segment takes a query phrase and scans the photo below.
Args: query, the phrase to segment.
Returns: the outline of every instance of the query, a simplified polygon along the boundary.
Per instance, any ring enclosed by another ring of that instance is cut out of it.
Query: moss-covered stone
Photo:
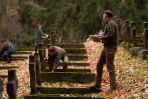
[[[0,77],[3,78],[7,78],[9,76],[5,74],[1,74]]]
[[[142,48],[140,47],[133,47],[129,49],[129,53],[133,56],[138,56],[138,52],[142,50]]]
[[[89,69],[67,69],[66,72],[91,72],[91,70]],[[56,70],[54,71],[56,72],[63,72],[63,69],[58,69]],[[50,70],[48,69],[44,70],[47,72]]]
[[[75,94],[76,95],[66,94],[57,94],[59,95],[51,94],[47,95],[49,94],[45,94],[41,95],[33,95],[25,96],[24,99],[106,99],[100,96],[101,97],[94,97],[81,95]]]
[[[146,60],[147,60],[148,51],[147,50],[143,50],[139,52],[138,55],[141,59]]]
[[[82,59],[87,59],[87,55],[85,54],[68,54],[69,59],[72,60],[82,60],[80,59],[84,60]]]
[[[55,73],[49,72],[42,72],[41,75],[42,83],[43,81],[54,82],[80,82],[78,83],[93,82],[95,79],[95,74],[90,73],[86,73],[80,72],[81,73],[75,72],[71,73],[73,72],[53,72]]]
[[[86,49],[84,48],[67,48],[65,49],[69,55],[70,54],[72,53],[72,54],[76,53],[81,54],[86,53]]]
[[[53,88],[47,87],[37,86],[38,93],[39,92],[43,94],[90,94],[89,88],[79,88],[81,87],[77,88],[78,87],[74,88]]]
[[[33,54],[33,52],[31,51],[16,51],[16,54]]]
[[[0,70],[5,69],[18,68],[20,67],[18,66],[0,66]]]
[[[80,43],[62,43],[64,44],[60,45],[61,47],[66,48],[84,48],[84,44]],[[57,46],[59,46],[58,44]]]
[[[68,61],[68,66],[73,66],[71,65],[76,66],[85,66],[85,67],[89,66],[89,63],[84,61],[70,61],[69,63]],[[62,66],[63,63],[61,61],[59,65]]]

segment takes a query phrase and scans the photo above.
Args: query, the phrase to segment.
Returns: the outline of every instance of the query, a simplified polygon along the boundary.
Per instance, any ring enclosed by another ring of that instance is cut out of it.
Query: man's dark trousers
[[[114,59],[116,51],[116,49],[115,48],[105,47],[104,48],[101,53],[100,58],[97,64],[97,70],[96,81],[96,85],[98,85],[101,89],[101,83],[103,71],[103,66],[106,64],[108,72],[109,72],[110,87],[110,89],[115,89],[116,87],[116,77],[115,72]]]

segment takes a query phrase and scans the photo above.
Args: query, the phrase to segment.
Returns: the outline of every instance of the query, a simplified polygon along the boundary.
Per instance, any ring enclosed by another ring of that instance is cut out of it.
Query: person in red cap
[[[66,51],[62,48],[57,46],[49,46],[46,50],[46,58],[45,56],[44,60],[47,60],[49,64],[49,67],[50,71],[54,72],[57,68],[58,64],[59,65],[61,59],[63,62],[63,71],[65,72],[67,68],[68,58]]]
[[[104,46],[104,47],[100,56],[100,58],[97,64],[97,73],[95,83],[95,85],[90,87],[91,92],[92,91],[95,91],[100,92],[101,90],[101,83],[103,71],[103,66],[106,64],[108,72],[109,72],[110,88],[108,91],[111,92],[115,90],[117,86],[116,81],[115,68],[114,63],[114,59],[117,48],[117,24],[112,20],[113,14],[110,10],[105,10],[103,14],[103,18],[104,26],[105,26],[104,28],[104,32],[102,36],[93,36],[92,39],[93,41],[98,42],[102,42]]]

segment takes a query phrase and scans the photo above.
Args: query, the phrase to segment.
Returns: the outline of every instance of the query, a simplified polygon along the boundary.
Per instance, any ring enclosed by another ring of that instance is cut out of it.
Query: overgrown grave
[[[126,31],[121,31],[125,33],[124,35],[126,35],[122,38],[123,40],[122,44],[124,48],[128,50],[132,56],[139,56],[144,60],[148,59],[147,58],[148,52],[148,22],[144,22],[143,25],[144,26],[143,33],[137,33],[137,30],[134,22],[131,22],[127,20],[124,22],[127,23],[131,24],[129,25],[131,26],[126,26],[124,30]],[[127,25],[129,24],[125,24]]]

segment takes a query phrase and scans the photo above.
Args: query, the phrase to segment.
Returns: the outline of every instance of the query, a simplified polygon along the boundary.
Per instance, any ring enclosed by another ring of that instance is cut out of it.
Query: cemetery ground
[[[102,89],[103,91],[99,93],[95,93],[91,95],[94,96],[102,96],[106,98],[104,99],[146,99],[148,96],[148,71],[148,66],[147,62],[142,60],[139,58],[135,57],[131,57],[131,55],[125,50],[120,46],[119,45],[115,60],[116,74],[117,81],[118,85],[118,89],[112,93],[108,93],[107,91],[109,88],[108,72],[107,71],[105,65],[104,68],[102,83]],[[19,83],[18,92],[18,99],[23,99],[23,96],[28,95],[30,92],[29,77],[28,60],[26,59],[24,60],[12,61],[9,65],[18,66],[20,67],[17,70],[17,75]],[[88,56],[88,60],[90,63],[91,68],[92,72],[96,72],[95,70],[97,61],[99,57],[102,47],[101,43],[96,43],[92,41],[90,41],[84,43],[87,51]],[[57,87],[60,86],[65,86],[65,84],[63,83],[53,83],[55,84],[51,84],[48,86],[56,85]],[[6,98],[7,96],[6,91],[4,91],[3,95],[4,99],[8,99]],[[1,65],[8,65],[8,64],[1,63]],[[80,85],[78,84],[74,85],[78,87]],[[85,86],[90,86],[89,84]]]
[[[106,91],[108,90],[109,86],[108,72],[107,71],[106,66],[104,66],[104,69],[102,83],[102,90],[104,91],[98,94],[92,94],[95,95],[101,95],[106,97],[106,99],[146,99],[148,96],[148,66],[147,62],[137,57],[133,57],[124,49],[120,46],[119,45],[116,55],[115,60],[116,76],[118,85],[118,89],[115,92],[111,93],[107,93]],[[84,43],[87,49],[88,57],[92,70],[92,72],[95,72],[96,64],[102,49],[102,45],[100,42],[99,44],[92,41]],[[96,56],[97,55],[99,56]]]

